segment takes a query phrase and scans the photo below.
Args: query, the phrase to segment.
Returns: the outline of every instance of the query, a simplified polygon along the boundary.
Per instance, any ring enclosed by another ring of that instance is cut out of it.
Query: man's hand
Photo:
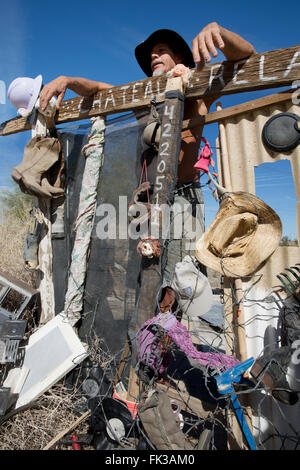
[[[42,110],[46,110],[45,109],[53,96],[57,96],[56,106],[58,109],[65,95],[66,90],[69,89],[73,91],[79,95],[87,97],[93,95],[99,91],[100,91],[114,87],[106,83],[91,80],[79,77],[73,77],[59,76],[59,77],[50,82],[44,86],[40,94],[40,105]]]
[[[58,109],[65,95],[66,90],[68,86],[68,80],[66,76],[61,76],[46,84],[42,89],[40,95],[40,105],[42,110],[45,110],[49,102],[53,96],[57,96],[56,106]]]
[[[222,27],[215,22],[209,24],[204,28],[201,31],[194,39],[192,43],[192,51],[194,60],[200,70],[207,63],[211,62],[211,55],[215,58],[218,54],[217,48],[223,52],[227,60],[232,61],[240,60],[248,57],[254,53],[255,51],[252,45],[247,41],[238,35]]]
[[[225,44],[224,43],[220,26],[216,22],[208,24],[205,28],[204,27],[201,31],[194,39],[192,43],[192,51],[195,63],[198,64],[199,68],[204,66],[205,63],[210,63],[211,59],[210,53],[215,58],[218,54],[216,47],[221,50],[224,49]]]

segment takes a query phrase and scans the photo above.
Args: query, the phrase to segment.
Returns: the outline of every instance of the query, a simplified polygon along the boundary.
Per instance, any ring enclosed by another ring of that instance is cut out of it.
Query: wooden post
[[[41,314],[39,323],[40,327],[55,317],[55,302],[53,278],[53,260],[52,245],[51,200],[47,198],[36,198],[35,203],[39,209],[40,223],[43,223],[41,239],[39,246],[38,256],[39,262],[39,288],[41,300]],[[37,136],[45,137],[49,135],[49,128],[55,127],[54,118],[47,118],[37,111],[36,121],[32,129],[32,137]]]
[[[178,161],[181,144],[181,131],[184,107],[184,100],[182,78],[178,77],[168,80],[166,90],[164,107],[161,126],[161,136],[157,160],[156,174],[152,199],[152,208],[150,228],[150,235],[157,239],[162,240],[162,215],[163,205],[169,205],[169,201],[173,200],[173,191],[175,187],[177,178]],[[142,261],[142,279],[137,317],[138,327],[150,318],[155,314],[157,296],[161,283],[162,278],[161,274],[161,257]]]
[[[90,416],[91,412],[92,411],[88,410],[82,415],[73,423],[58,434],[41,450],[48,450],[52,447],[63,437],[68,433],[74,429],[86,419]]]
[[[156,174],[152,199],[152,207],[150,233],[154,238],[161,239],[162,235],[162,205],[167,204],[173,199],[173,191],[175,187],[177,178],[178,161],[181,145],[181,132],[184,109],[184,103],[183,82],[181,77],[169,78],[166,88],[164,107],[161,126],[161,135],[157,159]],[[161,263],[161,255],[159,259],[142,260],[142,272],[141,285],[137,310],[136,327],[137,332],[143,323],[155,315],[157,304],[157,296],[162,282]],[[130,376],[130,380],[128,392],[128,399],[138,399],[138,381],[135,374],[131,369]]]
[[[245,332],[244,324],[245,324],[243,308],[242,302],[243,298],[243,287],[241,279],[234,279],[234,287],[235,299],[233,299],[233,305],[235,314],[232,320],[233,327],[236,327],[237,341],[237,355],[239,360],[243,361],[247,359],[247,354]],[[223,123],[219,123],[219,127],[220,137],[222,144],[222,163],[223,185],[230,193],[232,190],[232,186],[231,179],[228,156],[228,151],[226,147],[225,131]],[[217,110],[220,111],[222,110],[221,104],[217,102]]]
[[[233,332],[236,337],[237,350],[236,355],[240,361],[245,361],[247,358],[247,353],[245,329],[245,323],[243,305],[243,284],[240,278],[234,280],[234,297],[230,303],[232,310],[231,323],[233,328]],[[232,187],[228,155],[228,151],[226,143],[224,124],[221,121],[219,124],[220,140],[222,151],[221,157],[222,175],[222,185],[230,192],[232,191]],[[230,436],[228,441],[229,447],[232,449],[243,448],[243,435],[236,417],[233,411],[228,414],[228,421],[235,437],[236,443]],[[230,344],[226,343],[227,353],[231,353],[228,346],[232,347],[235,342],[233,338],[229,338]],[[251,417],[251,409],[247,408],[248,422],[250,428],[252,428]],[[222,108],[221,103],[217,103],[217,111],[221,112]],[[228,287],[228,280],[225,281]],[[248,376],[247,372],[243,375]]]

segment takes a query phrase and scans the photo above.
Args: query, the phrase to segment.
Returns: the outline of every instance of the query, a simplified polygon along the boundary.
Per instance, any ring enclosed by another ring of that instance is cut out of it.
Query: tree
[[[288,236],[284,236],[281,238],[280,245],[281,246],[298,246],[298,241],[297,239],[293,240],[291,240]]]

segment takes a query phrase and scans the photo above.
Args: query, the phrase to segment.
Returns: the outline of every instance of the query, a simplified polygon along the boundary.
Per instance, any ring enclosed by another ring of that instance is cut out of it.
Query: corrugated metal
[[[217,152],[218,162],[218,169],[221,184],[227,188],[236,191],[245,191],[255,194],[255,167],[267,162],[271,163],[283,159],[290,159],[297,201],[300,201],[300,145],[290,153],[280,154],[265,149],[261,136],[263,127],[267,120],[274,115],[281,112],[290,112],[300,115],[300,108],[289,101],[257,110],[253,110],[234,117],[224,119],[219,122],[219,137],[216,145],[221,149]],[[245,326],[247,356],[257,358],[267,346],[276,345],[280,337],[280,317],[281,299],[286,297],[280,282],[276,276],[286,268],[291,266],[300,261],[300,247],[285,247],[279,246],[261,270],[257,272],[248,282],[243,281],[243,319]],[[281,438],[275,437],[269,438],[277,428],[280,435],[299,436],[300,432],[299,420],[300,412],[300,403],[290,407],[277,402],[261,392],[255,392],[255,399],[252,400],[253,414],[252,424],[257,442],[262,448],[277,449],[281,447],[282,443]],[[288,381],[300,391],[300,365],[293,365],[289,370]],[[300,202],[296,203],[298,241],[300,239]],[[295,443],[292,438],[285,440],[285,448],[294,448]],[[227,318],[232,317],[232,312],[226,311]],[[232,294],[228,288],[226,295]]]

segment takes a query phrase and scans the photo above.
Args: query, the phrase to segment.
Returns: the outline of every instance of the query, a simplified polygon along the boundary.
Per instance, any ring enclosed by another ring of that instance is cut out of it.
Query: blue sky
[[[136,45],[143,40],[153,31],[159,28],[170,28],[180,33],[190,45],[196,34],[208,23],[214,21],[251,41],[258,52],[299,45],[299,19],[300,7],[299,0],[291,1],[287,4],[274,0],[245,2],[235,1],[225,2],[218,0],[213,2],[191,1],[187,3],[175,0],[158,1],[153,0],[148,4],[139,0],[107,3],[91,0],[87,2],[56,0],[39,2],[35,0],[0,0],[1,15],[0,82],[4,82],[6,89],[14,78],[21,76],[34,77],[41,73],[45,84],[59,75],[80,76],[116,85],[134,81],[144,77],[135,60],[133,51]],[[292,181],[287,164],[283,169],[284,174],[276,172],[270,176],[270,171],[261,170],[259,176],[260,191],[258,195],[266,200],[281,216],[286,234],[296,238],[295,210],[293,210],[295,198]],[[30,138],[30,132],[0,138],[0,188],[11,186],[10,172],[22,159],[24,146]],[[276,92],[276,90],[234,95],[222,98],[222,106],[226,107]],[[0,98],[0,123],[17,115],[16,111],[8,101],[3,105]],[[218,132],[217,125],[209,125],[204,134],[213,146]],[[290,214],[287,213],[285,199],[276,197],[279,184],[283,184],[283,193],[289,202]],[[207,205],[208,222],[217,210],[217,206],[212,202]],[[220,54],[214,61],[220,61],[225,58]],[[68,93],[66,97],[72,97],[73,93]]]

